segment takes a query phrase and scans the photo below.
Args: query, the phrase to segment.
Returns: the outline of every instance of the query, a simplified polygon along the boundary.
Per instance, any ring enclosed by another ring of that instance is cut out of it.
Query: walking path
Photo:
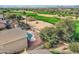
[[[27,50],[27,54],[51,54],[51,52],[47,49],[42,49],[43,45],[41,45],[36,48],[32,50]]]

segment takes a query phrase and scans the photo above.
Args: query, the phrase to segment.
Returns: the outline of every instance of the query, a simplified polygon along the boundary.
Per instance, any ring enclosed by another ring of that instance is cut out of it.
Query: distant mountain
[[[0,5],[0,8],[79,8],[79,5]]]

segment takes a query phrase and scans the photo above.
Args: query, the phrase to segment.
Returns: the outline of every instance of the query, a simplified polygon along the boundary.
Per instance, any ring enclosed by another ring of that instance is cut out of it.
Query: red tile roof
[[[3,20],[0,20],[0,29],[3,28],[5,28],[5,25]]]

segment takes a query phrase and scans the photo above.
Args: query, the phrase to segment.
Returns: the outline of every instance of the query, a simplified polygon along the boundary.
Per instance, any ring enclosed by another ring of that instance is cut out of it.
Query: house
[[[1,29],[5,28],[5,24],[3,23],[5,23],[3,19],[4,19],[3,15],[1,13],[0,16],[0,29]]]
[[[5,25],[3,20],[1,18],[0,20],[0,29],[2,29],[6,27],[6,25]]]

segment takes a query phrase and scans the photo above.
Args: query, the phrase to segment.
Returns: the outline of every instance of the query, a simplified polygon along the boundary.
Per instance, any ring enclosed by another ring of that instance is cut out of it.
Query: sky
[[[79,5],[79,0],[0,0],[0,5]]]

